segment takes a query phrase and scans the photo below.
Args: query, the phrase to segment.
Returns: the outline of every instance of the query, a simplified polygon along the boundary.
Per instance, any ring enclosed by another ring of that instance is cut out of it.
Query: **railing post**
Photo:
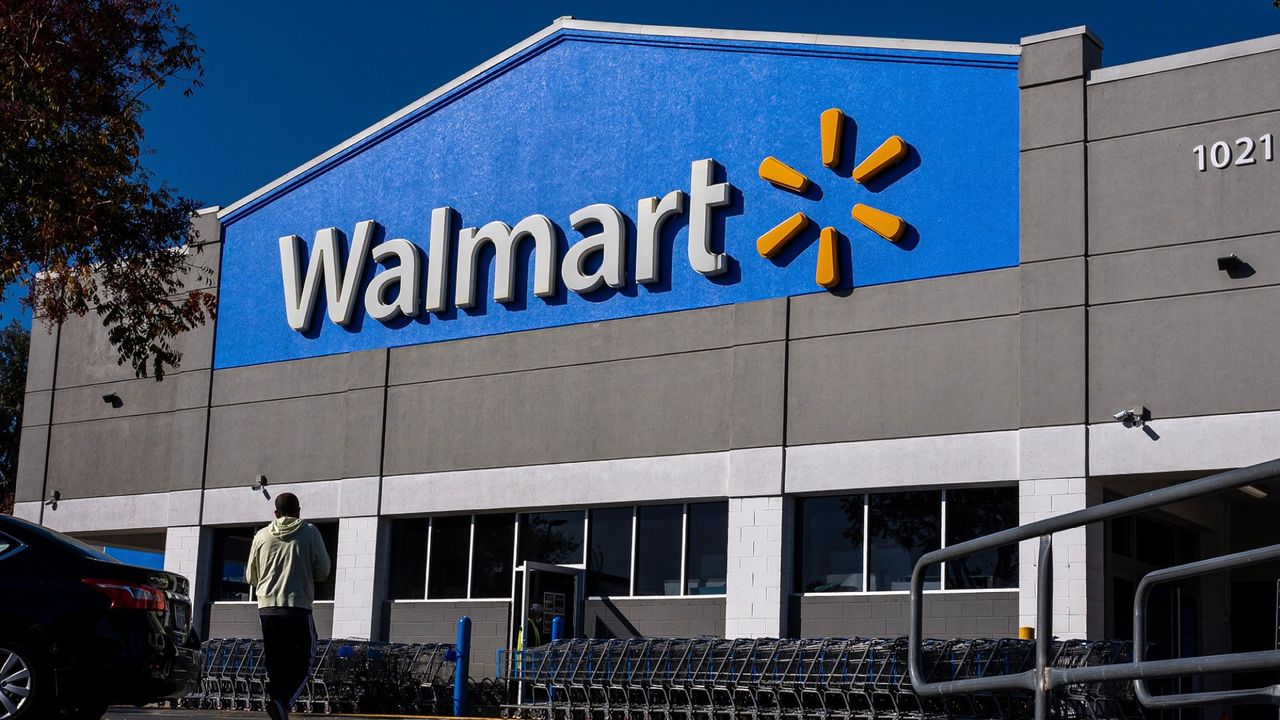
[[[1052,638],[1053,608],[1053,576],[1052,535],[1047,534],[1040,537],[1039,561],[1037,571],[1036,647],[1035,720],[1048,720],[1050,697],[1048,682],[1048,671]]]
[[[453,701],[453,716],[458,717],[467,716],[469,661],[471,638],[471,619],[467,616],[463,616],[458,620],[456,641],[457,657],[455,665]]]

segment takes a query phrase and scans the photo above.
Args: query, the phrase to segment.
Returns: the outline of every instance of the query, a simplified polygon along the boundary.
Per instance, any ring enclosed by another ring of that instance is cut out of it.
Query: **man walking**
[[[320,532],[314,525],[300,520],[300,503],[293,493],[280,493],[275,500],[275,521],[254,536],[245,572],[246,582],[254,588],[258,602],[267,670],[269,700],[266,711],[273,720],[287,720],[290,708],[301,693],[307,679],[315,647],[315,632],[312,616],[315,582],[326,579],[332,565]]]

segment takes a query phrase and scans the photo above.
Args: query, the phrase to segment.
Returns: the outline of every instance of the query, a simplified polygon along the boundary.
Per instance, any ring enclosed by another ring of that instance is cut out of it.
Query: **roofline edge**
[[[609,32],[624,34],[802,44],[828,46],[1002,55],[1020,55],[1021,45],[1005,44],[894,39],[795,33],[673,27],[580,20],[569,16],[561,16],[550,25],[489,59],[317,156],[220,209],[216,214],[220,220],[253,203],[342,153],[469,81],[564,29]]]

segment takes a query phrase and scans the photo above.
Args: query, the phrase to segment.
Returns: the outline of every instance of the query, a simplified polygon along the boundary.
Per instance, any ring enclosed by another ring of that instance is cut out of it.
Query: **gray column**
[[[1019,70],[1020,100],[1020,244],[1021,253],[1020,404],[1020,518],[1023,523],[1083,508],[1101,501],[1099,488],[1086,478],[1088,329],[1086,309],[1088,229],[1086,140],[1087,136],[1086,82],[1091,71],[1101,66],[1102,44],[1086,27],[1023,38]],[[1101,527],[1070,531],[1054,536],[1054,633],[1067,637],[1102,637],[1104,616]],[[1034,541],[1020,547],[1020,625],[1034,625],[1037,554]]]

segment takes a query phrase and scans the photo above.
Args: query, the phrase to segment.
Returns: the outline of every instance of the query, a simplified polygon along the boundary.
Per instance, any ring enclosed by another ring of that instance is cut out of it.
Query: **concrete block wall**
[[[791,501],[781,496],[729,498],[728,522],[726,596],[724,633],[727,638],[782,636],[784,629],[786,588],[789,584],[789,576],[784,575],[784,567],[788,565],[793,545],[791,533],[785,531],[790,525]]]
[[[390,630],[388,639],[393,642],[418,642],[451,643],[456,642],[457,619],[465,615],[472,619],[472,648],[470,656],[470,669],[473,677],[494,677],[497,672],[496,652],[507,646],[507,632],[510,622],[510,601],[396,601],[385,603]]]
[[[1103,530],[1101,523],[1057,533],[1053,537],[1053,634],[1064,637],[1101,639],[1105,633]],[[1083,478],[1022,480],[1019,485],[1019,523],[1024,524],[1082,509],[1102,502],[1101,483]],[[1034,627],[1036,623],[1037,571],[1039,564],[1039,540],[1028,540],[1019,545],[1019,621],[1021,626]]]
[[[261,638],[261,630],[256,603],[248,602],[220,602],[209,604],[207,611],[209,622],[208,638]],[[323,638],[335,637],[332,631],[334,610],[333,602],[317,602],[313,607],[313,617],[318,637]]]
[[[379,614],[382,610],[383,583],[379,571],[379,546],[385,556],[389,545],[387,523],[375,516],[354,518],[341,518],[339,522],[338,549],[334,564],[335,586],[333,632],[336,637],[368,639],[377,639],[380,629]]]
[[[180,526],[167,528],[164,551],[164,570],[184,575],[189,580],[193,614],[192,627],[198,630],[203,638],[206,634],[205,625],[207,618],[206,606],[202,599],[208,596],[211,569],[212,529],[197,526]]]
[[[848,636],[891,637],[904,636],[908,633],[909,599],[907,595],[831,595],[792,595],[789,616],[789,634],[800,637],[843,637]],[[924,632],[927,637],[1016,637],[1018,625],[1018,593],[1013,591],[931,593],[924,596]]]
[[[590,638],[621,638],[637,636],[662,637],[692,637],[701,635],[726,636],[726,598],[712,596],[692,597],[590,599],[586,601],[584,615],[584,632]]]

